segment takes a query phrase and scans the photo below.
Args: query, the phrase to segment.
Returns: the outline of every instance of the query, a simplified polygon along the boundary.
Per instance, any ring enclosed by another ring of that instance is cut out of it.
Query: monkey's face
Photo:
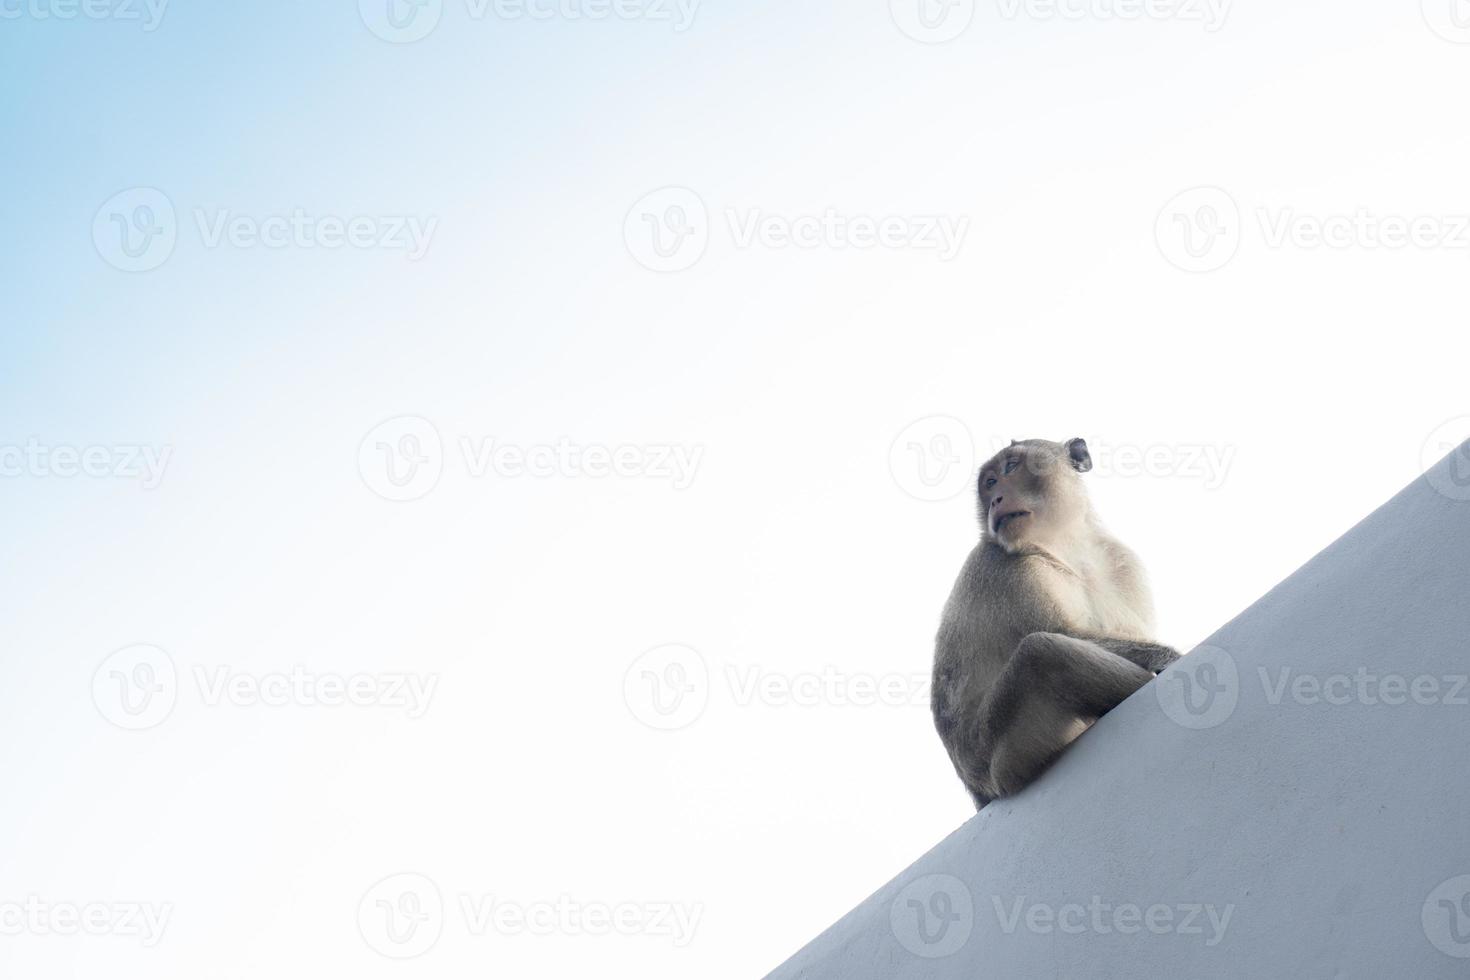
[[[978,477],[979,506],[984,535],[996,541],[1008,552],[1059,541],[1075,531],[1088,513],[1085,489],[1079,476],[1093,465],[1085,443],[1081,438],[1061,443],[1039,440],[1016,441],[985,463]]]

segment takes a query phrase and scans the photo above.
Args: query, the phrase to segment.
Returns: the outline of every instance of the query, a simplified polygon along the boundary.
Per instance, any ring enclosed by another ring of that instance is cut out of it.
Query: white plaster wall
[[[1433,978],[1470,976],[1470,691],[1462,683],[1470,668],[1470,443],[1465,444],[1096,725],[1042,779],[1017,797],[989,806],[770,975],[783,980],[1023,977]],[[1304,495],[1281,501],[1285,515],[1312,502]]]

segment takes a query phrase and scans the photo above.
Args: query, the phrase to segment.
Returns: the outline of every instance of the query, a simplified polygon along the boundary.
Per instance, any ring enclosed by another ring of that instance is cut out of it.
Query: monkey
[[[977,484],[981,537],[965,561],[943,611],[935,645],[931,706],[936,729],[977,809],[1028,786],[1084,730],[1180,657],[1176,650],[1153,641],[1153,604],[1142,564],[1135,553],[1106,531],[1093,510],[1081,475],[1093,468],[1086,441],[1075,438],[1062,442],[1033,439],[1014,441],[980,467]]]

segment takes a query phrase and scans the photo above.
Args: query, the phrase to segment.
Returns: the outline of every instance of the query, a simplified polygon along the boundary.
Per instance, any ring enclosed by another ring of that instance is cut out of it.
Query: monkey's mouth
[[[1030,516],[1031,512],[1022,510],[1016,510],[997,515],[994,519],[994,528],[997,533],[1010,522],[1018,518]]]

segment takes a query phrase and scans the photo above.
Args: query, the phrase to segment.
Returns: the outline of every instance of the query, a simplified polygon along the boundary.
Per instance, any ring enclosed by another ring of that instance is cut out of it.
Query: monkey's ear
[[[1086,472],[1092,469],[1092,460],[1087,446],[1083,438],[1075,438],[1068,441],[1065,445],[1071,465],[1079,472]]]
[[[1011,440],[1009,445],[1011,446],[1009,447],[1013,447],[1018,444],[1019,444],[1019,440]]]

